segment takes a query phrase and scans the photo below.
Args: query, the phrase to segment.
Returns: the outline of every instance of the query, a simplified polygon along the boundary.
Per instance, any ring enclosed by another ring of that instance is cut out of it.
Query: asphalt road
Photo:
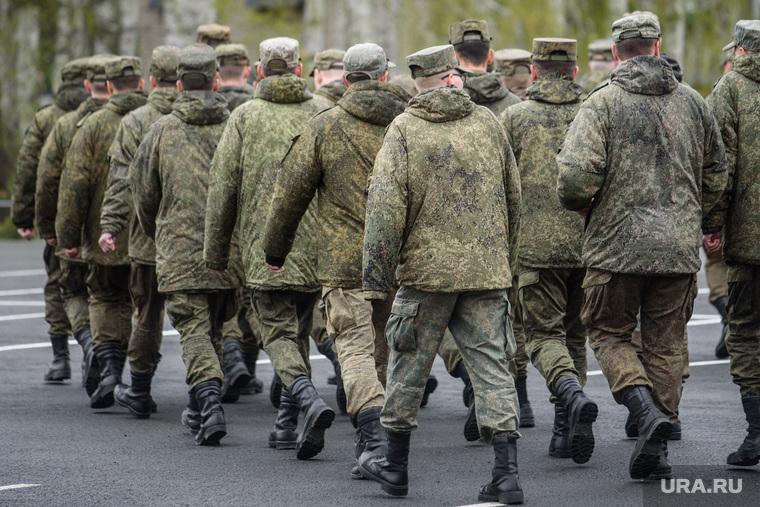
[[[275,451],[266,445],[276,414],[265,394],[242,397],[240,402],[225,406],[229,433],[219,447],[199,447],[179,421],[187,398],[178,337],[167,323],[161,363],[154,380],[152,394],[160,409],[148,420],[136,420],[120,407],[92,411],[80,382],[81,349],[71,345],[73,380],[56,386],[41,381],[51,357],[41,288],[45,278],[42,261],[42,242],[0,241],[0,505],[47,506],[259,505],[264,506],[458,506],[476,503],[478,486],[489,481],[493,457],[491,447],[465,441],[461,432],[467,414],[461,400],[461,381],[450,377],[439,359],[432,368],[440,384],[419,416],[420,429],[413,434],[409,463],[410,491],[406,499],[390,499],[374,482],[350,480],[353,451],[353,428],[347,416],[338,416],[326,437],[326,448],[316,459],[298,462],[293,451]],[[691,376],[685,387],[680,410],[684,439],[670,444],[670,458],[675,477],[688,478],[691,491],[701,478],[708,490],[713,478],[731,479],[735,491],[741,479],[741,493],[664,493],[660,483],[632,481],[627,474],[627,462],[635,441],[625,439],[623,425],[627,411],[615,403],[591,353],[586,391],[600,405],[599,418],[594,427],[597,445],[593,457],[585,466],[547,456],[553,413],[544,382],[536,370],[530,368],[528,386],[537,421],[536,427],[523,429],[518,445],[518,463],[527,505],[540,506],[759,505],[760,466],[741,471],[726,468],[725,459],[745,437],[745,424],[737,387],[731,382],[727,361],[715,361],[713,350],[720,328],[718,316],[708,303],[706,290],[701,290],[689,328]],[[337,411],[333,387],[325,382],[331,366],[313,349],[314,384]],[[257,373],[268,388],[273,369],[262,353]],[[700,288],[706,285],[700,272]]]

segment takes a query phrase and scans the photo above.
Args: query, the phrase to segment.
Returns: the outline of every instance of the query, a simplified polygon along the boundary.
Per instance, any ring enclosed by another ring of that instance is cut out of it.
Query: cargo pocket
[[[519,275],[518,282],[518,290],[523,288],[527,286],[533,285],[539,282],[540,274],[539,270],[531,270],[527,268],[523,268]]]
[[[754,270],[752,266],[742,265],[729,265],[727,268],[727,283],[747,282],[751,282],[753,279]]]
[[[411,352],[417,350],[416,334],[414,326],[414,321],[418,311],[419,302],[411,301],[395,300],[392,305],[391,313],[386,326],[386,340],[390,348],[398,353]]]
[[[582,288],[586,289],[591,287],[603,285],[607,284],[612,278],[612,273],[607,271],[589,268],[587,271],[582,284]]]

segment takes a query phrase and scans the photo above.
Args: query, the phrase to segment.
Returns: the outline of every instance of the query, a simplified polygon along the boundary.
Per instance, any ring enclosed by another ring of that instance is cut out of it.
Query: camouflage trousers
[[[364,299],[362,289],[348,289],[324,287],[322,295],[327,315],[327,333],[335,345],[341,369],[341,374],[347,398],[347,412],[353,416],[366,409],[383,406],[385,398],[384,388],[378,378],[374,356],[376,337],[372,321],[373,303]]]
[[[320,298],[314,308],[311,336],[317,346],[320,347],[328,337],[328,333],[326,327],[326,311],[324,302],[322,298]]]
[[[89,297],[86,283],[87,275],[89,268],[89,263],[59,258],[59,262],[61,267],[61,275],[59,279],[60,292],[63,300],[63,306],[72,328],[72,330],[75,334],[84,329],[90,327]]]
[[[186,381],[189,392],[200,383],[211,380],[223,381],[221,363],[223,355],[222,325],[238,311],[232,289],[203,293],[166,293],[165,308],[173,327],[179,332],[183,361],[186,367]]]
[[[260,327],[257,316],[253,310],[250,295],[250,289],[246,287],[240,287],[234,290],[234,296],[236,300],[236,304],[239,309],[236,315],[224,323],[223,332],[224,341],[234,339],[239,341],[243,350],[254,352],[261,348],[261,336]]]
[[[132,313],[133,309],[129,289],[130,265],[103,265],[91,262],[86,281],[89,294],[89,310],[93,340],[93,348],[108,344],[118,344],[126,354],[132,330]]]
[[[680,402],[682,374],[686,336],[684,330],[692,314],[697,289],[696,274],[665,276],[640,276],[607,272],[589,268],[583,283],[584,297],[581,319],[589,335],[589,343],[610,386],[614,398],[620,405],[626,393],[633,387],[646,386],[651,392],[656,407],[669,417],[672,423],[677,421],[676,411]],[[632,337],[640,310],[641,320],[641,361],[632,342]]]
[[[127,351],[127,355],[131,370],[137,373],[146,373],[155,368],[161,359],[160,348],[162,342],[165,296],[159,293],[155,265],[144,264],[132,262],[130,275],[129,290],[135,310],[134,324]]]
[[[67,335],[72,334],[72,327],[66,313],[60,287],[61,269],[58,257],[55,254],[55,247],[46,244],[44,249],[43,256],[46,272],[48,277],[44,287],[45,309],[45,320],[50,325],[48,333],[51,335]]]
[[[511,320],[514,332],[517,347],[514,358],[510,363],[509,367],[511,376],[516,379],[518,375],[527,374],[527,366],[530,361],[530,357],[526,347],[526,338],[523,321],[523,314],[518,295],[518,278],[514,276],[512,287],[508,289],[508,297],[512,311]]]
[[[564,377],[571,376],[578,378],[582,387],[586,382],[587,365],[586,352],[586,331],[580,320],[580,314],[583,301],[583,280],[585,273],[585,268],[567,269],[542,269],[522,267],[519,278],[519,298],[528,349],[531,361],[545,379],[551,393],[557,381]]]
[[[508,370],[508,363],[513,358],[516,347],[509,317],[509,306],[506,290],[496,290],[455,293],[430,293],[402,286],[396,295],[386,330],[386,336],[390,349],[389,373],[385,404],[381,414],[381,424],[392,431],[409,431],[418,428],[417,417],[426,382],[447,326],[459,348],[473,384],[476,414],[481,437],[488,444],[493,437],[517,434],[519,407],[513,379]]]
[[[709,299],[710,303],[715,303],[718,299],[728,296],[728,288],[727,275],[728,267],[723,259],[722,248],[717,251],[712,253],[706,252],[706,261],[704,265],[708,287],[710,288]]]
[[[386,328],[391,312],[392,304],[395,297],[395,291],[383,301],[374,301],[372,304],[372,323],[375,335],[374,354],[374,358],[377,375],[379,381],[385,390],[387,386],[387,380],[389,357],[390,350],[386,338]]]
[[[311,369],[309,357],[310,346],[309,335],[311,331],[314,307],[320,294],[316,292],[303,292],[288,290],[265,290],[253,289],[252,302],[260,324],[263,347],[270,359],[273,367],[287,389],[296,377],[304,376],[311,377]]]
[[[760,265],[739,264],[728,266],[728,307],[730,332],[726,339],[726,346],[731,357],[730,368],[734,383],[740,387],[741,397],[760,395]]]

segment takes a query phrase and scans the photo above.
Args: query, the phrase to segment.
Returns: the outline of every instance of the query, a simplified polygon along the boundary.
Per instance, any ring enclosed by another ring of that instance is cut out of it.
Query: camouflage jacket
[[[81,83],[63,83],[56,94],[53,104],[44,107],[36,112],[30,125],[26,131],[17,159],[17,168],[12,191],[12,200],[11,217],[12,221],[17,228],[32,228],[34,224],[36,184],[40,152],[56,121],[67,112],[75,110],[80,104],[88,98],[89,94]]]
[[[318,191],[319,252],[318,273],[320,283],[326,287],[362,288],[362,255],[366,206],[365,188],[377,154],[382,144],[387,125],[402,112],[411,97],[399,86],[377,81],[362,81],[351,85],[335,107],[321,113],[310,120],[282,163],[278,177],[263,243],[267,257],[285,258],[291,249],[298,226],[314,195]]]
[[[760,166],[760,153],[757,148],[760,131],[760,118],[757,113],[760,106],[760,54],[738,56],[734,62],[733,69],[718,82],[708,100],[720,127],[728,161],[728,182],[724,193],[718,204],[703,220],[703,229],[705,233],[718,232],[725,225],[723,254],[727,263],[760,264],[760,183],[758,177]]]
[[[153,239],[144,234],[133,214],[133,196],[130,184],[130,171],[131,163],[140,144],[154,122],[162,116],[171,113],[173,104],[179,95],[177,88],[155,88],[149,96],[146,104],[129,113],[123,118],[109,151],[110,169],[107,188],[102,207],[100,221],[102,233],[109,233],[115,237],[129,227],[128,253],[131,259],[141,264],[155,264],[155,244]]]
[[[327,83],[314,92],[314,99],[320,101],[328,106],[333,107],[337,102],[344,95],[347,90],[346,86],[341,79]]]
[[[317,255],[315,202],[306,214],[296,235],[293,249],[284,266],[286,271],[276,275],[266,266],[262,240],[280,162],[288,151],[292,139],[299,134],[308,120],[326,107],[321,103],[313,100],[304,80],[293,75],[267,77],[259,83],[253,100],[242,105],[232,114],[213,158],[206,219],[206,237],[204,258],[210,268],[221,270],[226,268],[230,254],[230,241],[236,221],[240,230],[242,257],[248,286],[266,290],[286,289],[308,291],[319,290],[316,274]]]
[[[667,61],[657,56],[639,56],[623,62],[613,71],[610,84],[599,88],[585,100],[568,132],[557,160],[559,167],[557,190],[562,205],[571,210],[582,210],[593,200],[593,206],[587,218],[582,257],[584,266],[612,272],[647,276],[695,273],[700,269],[701,219],[719,200],[726,183],[726,159],[717,124],[705,101],[691,89],[677,82]]]
[[[63,248],[79,247],[81,257],[85,260],[104,265],[120,265],[129,264],[127,253],[127,237],[124,233],[116,237],[116,251],[107,253],[103,252],[98,243],[101,234],[100,225],[101,206],[106,189],[109,171],[108,152],[124,115],[140,106],[144,105],[147,99],[147,93],[143,91],[125,91],[113,95],[103,107],[89,116],[76,131],[65,158],[61,177],[56,225],[56,234],[59,245]]]
[[[501,78],[501,74],[497,73],[488,73],[480,71],[475,71],[473,75],[468,76],[464,85],[464,89],[475,104],[484,106],[491,110],[498,117],[510,106],[522,102],[519,98],[508,90],[504,85]]]
[[[390,124],[375,162],[368,196],[363,258],[363,288],[366,299],[382,299],[391,291],[395,283],[429,292],[454,292],[509,288],[511,284],[510,258],[516,247],[520,215],[520,183],[513,154],[503,129],[491,111],[475,105],[464,91],[451,87],[425,90],[410,101],[405,111]]]
[[[229,270],[222,273],[208,269],[203,261],[204,227],[211,161],[229,116],[226,100],[219,93],[200,91],[183,92],[174,103],[172,113],[157,119],[138,148],[130,172],[130,181],[134,196],[134,209],[140,225],[147,236],[155,239],[158,288],[160,293],[201,292],[235,288],[240,285],[242,272],[239,262],[231,261]]]
[[[247,84],[244,86],[220,86],[218,91],[227,101],[230,112],[234,111],[237,107],[246,102],[253,99],[254,93],[254,89],[252,85]]]
[[[599,85],[606,80],[610,78],[611,71],[603,69],[590,71],[578,79],[577,83],[582,87],[583,91],[582,99],[584,98]]]
[[[581,267],[581,243],[583,232],[583,220],[577,213],[564,209],[557,198],[556,187],[558,170],[555,158],[561,141],[579,109],[582,90],[567,74],[547,74],[538,78],[526,91],[526,100],[507,109],[502,118],[507,136],[513,149],[519,171],[522,193],[522,200],[518,259],[521,266],[562,269]]]

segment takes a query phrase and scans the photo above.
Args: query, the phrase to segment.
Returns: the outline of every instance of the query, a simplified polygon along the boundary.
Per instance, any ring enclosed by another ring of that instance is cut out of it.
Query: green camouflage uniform
[[[474,102],[479,105],[484,106],[491,110],[495,115],[499,116],[510,106],[521,102],[521,100],[507,89],[502,82],[501,75],[497,73],[489,73],[478,71],[467,77],[464,88]]]
[[[583,97],[585,97],[598,86],[606,80],[610,79],[611,71],[604,69],[599,69],[588,72],[578,79],[578,84],[583,88]]]
[[[718,128],[708,106],[695,91],[677,82],[667,61],[657,56],[638,56],[622,62],[613,72],[610,83],[597,89],[584,102],[568,132],[557,160],[559,167],[557,191],[563,206],[571,210],[582,210],[594,199],[583,238],[582,259],[587,272],[583,285],[585,297],[581,317],[589,335],[589,342],[619,404],[629,389],[642,385],[650,388],[656,407],[675,421],[680,395],[685,332],[697,291],[695,274],[700,268],[700,217],[715,205],[725,186],[725,155]],[[637,359],[631,338],[640,308],[644,363]]]
[[[336,106],[335,105],[345,93],[347,89],[346,85],[340,80],[336,80],[323,85],[317,90],[314,93],[314,99],[330,107]]]
[[[346,51],[335,49],[326,49],[315,54],[314,61],[314,67],[309,76],[314,77],[316,69],[322,71],[343,69],[343,61]],[[319,101],[330,107],[334,106],[347,90],[347,86],[343,82],[341,78],[324,84],[314,92],[314,99]]]
[[[525,100],[526,96],[526,91],[531,83],[531,74],[530,70],[531,62],[531,52],[521,49],[503,49],[495,52],[493,61],[496,72],[500,73],[503,85],[521,100]]]
[[[239,106],[248,101],[253,99],[254,95],[254,90],[252,86],[247,84],[244,86],[220,86],[218,92],[225,97],[228,103],[228,107],[230,111],[234,111]]]
[[[614,61],[611,48],[614,43],[612,39],[600,39],[591,42],[588,46],[588,58],[590,62],[595,61],[610,62]],[[599,85],[610,78],[611,71],[606,69],[599,69],[595,70],[590,70],[576,81],[582,87],[583,91],[582,99],[584,98]]]

